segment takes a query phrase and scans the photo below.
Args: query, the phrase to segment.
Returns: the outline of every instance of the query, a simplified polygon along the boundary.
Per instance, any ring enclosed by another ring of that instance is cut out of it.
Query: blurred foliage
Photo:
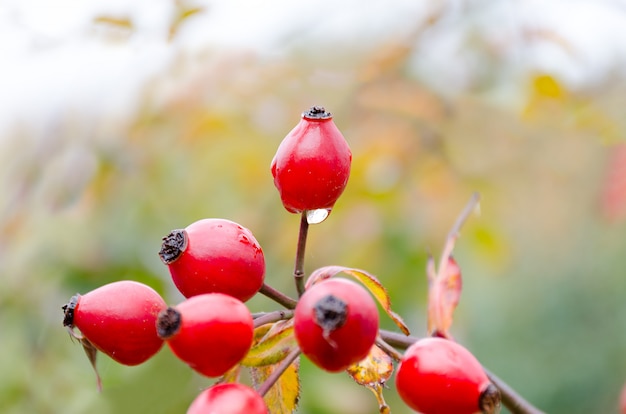
[[[204,217],[225,217],[250,228],[265,249],[268,283],[293,295],[292,266],[299,218],[284,211],[272,183],[268,165],[279,142],[296,123],[301,112],[314,104],[326,105],[354,151],[353,169],[349,186],[328,220],[310,229],[306,270],[332,264],[361,268],[375,274],[390,291],[393,304],[417,336],[426,333],[426,252],[437,254],[454,219],[474,190],[482,194],[482,214],[469,219],[454,253],[463,273],[465,287],[451,332],[488,367],[543,410],[553,413],[614,413],[620,388],[626,380],[626,243],[624,162],[608,162],[626,134],[624,111],[626,84],[615,74],[587,87],[570,88],[551,73],[524,73],[516,98],[504,104],[489,93],[506,79],[496,57],[484,59],[476,85],[448,97],[429,86],[431,80],[410,70],[425,32],[446,15],[440,10],[416,30],[395,34],[382,44],[324,47],[294,43],[285,53],[269,57],[238,50],[180,55],[173,67],[144,82],[137,107],[115,116],[106,113],[83,117],[83,108],[58,108],[54,128],[42,129],[20,120],[0,135],[0,255],[3,287],[0,291],[0,413],[181,413],[208,380],[195,375],[165,349],[141,367],[123,367],[102,356],[98,359],[105,391],[98,395],[89,362],[63,328],[61,306],[73,295],[115,280],[132,279],[150,284],[171,303],[181,301],[157,255],[162,235]],[[346,374],[324,374],[303,358],[301,413],[376,413],[377,403],[370,391],[355,384]],[[174,40],[186,17],[203,18],[192,6],[180,10],[170,34]],[[409,413],[393,391],[393,380],[384,396],[395,414]],[[120,25],[132,35],[133,22],[101,15],[93,25]],[[277,306],[263,297],[249,302],[252,311],[271,310]],[[106,32],[100,41],[129,41]],[[393,322],[383,316],[383,326],[394,330]],[[471,45],[480,51],[483,45],[474,37]]]

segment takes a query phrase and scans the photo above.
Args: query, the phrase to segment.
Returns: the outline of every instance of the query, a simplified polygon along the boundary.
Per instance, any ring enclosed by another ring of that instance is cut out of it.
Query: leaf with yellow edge
[[[333,277],[339,273],[344,273],[354,277],[359,281],[369,290],[385,311],[406,336],[410,334],[408,327],[400,316],[391,310],[391,303],[389,295],[386,289],[382,284],[375,276],[364,270],[340,266],[327,266],[315,270],[310,276],[306,284],[307,289],[316,283]]]
[[[383,392],[384,385],[389,379],[393,372],[393,362],[391,357],[375,344],[371,349],[367,357],[361,361],[351,366],[347,369],[348,374],[359,384],[366,387],[372,391],[375,395],[379,405],[379,412],[382,414],[388,414],[391,412],[389,407],[384,399]]]
[[[241,363],[244,366],[254,367],[265,366],[275,364],[283,360],[297,345],[294,334],[294,324],[293,319],[276,322],[273,324],[267,324],[255,330],[255,338],[259,334],[265,332],[251,349]]]
[[[287,414],[292,413],[297,409],[300,393],[299,362],[301,358],[297,357],[282,374],[275,383],[264,396],[264,400],[269,410],[269,414]],[[254,367],[250,368],[250,374],[254,387],[257,388],[269,377],[280,364]]]

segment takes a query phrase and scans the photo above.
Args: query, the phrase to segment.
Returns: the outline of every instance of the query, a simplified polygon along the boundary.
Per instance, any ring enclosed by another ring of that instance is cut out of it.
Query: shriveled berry
[[[349,179],[352,156],[351,151],[345,139],[332,120],[332,115],[322,107],[315,106],[303,114],[300,121],[292,131],[281,142],[271,163],[271,171],[274,179],[274,183],[279,192],[284,207],[290,212],[297,213],[307,210],[332,209],[337,200],[343,192]]]
[[[258,242],[249,230],[230,220],[213,218],[200,220],[189,225],[186,229],[174,230],[164,238],[159,254],[162,260],[168,267],[173,280],[180,292],[187,298],[204,293],[224,293],[245,302],[256,294],[264,282],[265,268],[264,254]]]
[[[338,372],[365,358],[375,341],[378,331],[379,317],[377,307],[372,297],[361,285],[346,279],[336,278],[320,282],[307,289],[296,306],[294,317],[294,327],[296,339],[303,354],[319,367],[330,372]]]

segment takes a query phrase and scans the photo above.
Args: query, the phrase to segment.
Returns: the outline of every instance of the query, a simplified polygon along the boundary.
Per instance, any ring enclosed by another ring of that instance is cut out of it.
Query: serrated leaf
[[[297,345],[293,331],[294,323],[292,319],[277,322],[273,324],[268,324],[258,328],[254,331],[257,336],[257,331],[262,332],[266,330],[264,334],[251,349],[241,363],[244,366],[254,367],[265,366],[275,364],[283,360]]]
[[[429,334],[438,336],[449,337],[449,330],[453,321],[453,313],[457,306],[460,299],[462,288],[462,280],[460,268],[452,256],[449,256],[444,268],[440,269],[439,273],[433,282],[429,286],[428,313],[428,330]]]
[[[386,289],[382,284],[375,276],[364,270],[340,266],[327,266],[315,270],[310,276],[306,284],[306,288],[308,288],[316,283],[333,277],[339,273],[344,273],[354,277],[364,285],[369,290],[385,311],[401,330],[405,335],[410,335],[410,331],[401,317],[391,310],[391,303],[389,295]]]
[[[265,395],[264,398],[270,414],[286,414],[293,413],[297,408],[300,396],[299,362],[301,358],[297,357],[282,374]],[[280,364],[272,364],[274,365],[260,366],[250,368],[250,373],[253,384],[257,389],[269,377]]]
[[[367,357],[361,361],[351,366],[347,370],[348,374],[359,384],[366,387],[372,391],[375,395],[379,405],[379,412],[382,414],[388,414],[391,412],[389,407],[384,399],[383,392],[384,386],[391,376],[393,372],[393,361],[391,357],[375,344],[371,349]]]

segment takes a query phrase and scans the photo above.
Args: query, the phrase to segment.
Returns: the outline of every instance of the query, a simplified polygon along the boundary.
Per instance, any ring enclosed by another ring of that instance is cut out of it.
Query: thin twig
[[[483,368],[492,383],[500,390],[502,398],[502,403],[510,410],[512,414],[544,414],[544,412],[535,407],[521,396],[515,390],[502,380],[486,369]],[[421,338],[419,338],[381,329],[379,332],[380,337],[388,344],[399,349],[406,349]]]
[[[301,353],[300,349],[296,347],[295,349],[290,352],[287,356],[280,364],[270,375],[259,387],[257,391],[262,397],[267,393],[280,377],[287,369],[296,359]]]
[[[403,356],[400,352],[383,340],[381,336],[379,335],[376,339],[376,345],[389,356],[395,360],[399,362],[402,360],[402,356]]]
[[[294,270],[294,276],[298,297],[302,296],[305,290],[304,283],[304,264],[306,245],[309,224],[307,218],[306,211],[303,211],[301,215],[300,227],[299,231],[297,247]]]
[[[298,302],[294,299],[264,283],[258,292],[269,298],[288,309],[294,309],[297,303]]]
[[[467,220],[472,212],[474,211],[480,200],[480,193],[474,192],[462,212],[460,213],[448,234],[446,240],[440,259],[439,266],[437,270],[439,276],[445,275],[446,266],[454,248],[455,243],[459,235],[461,227]]]
[[[277,310],[275,311],[266,313],[258,318],[254,319],[254,328],[257,328],[266,324],[276,322],[282,320],[289,319],[293,317],[293,310]]]

